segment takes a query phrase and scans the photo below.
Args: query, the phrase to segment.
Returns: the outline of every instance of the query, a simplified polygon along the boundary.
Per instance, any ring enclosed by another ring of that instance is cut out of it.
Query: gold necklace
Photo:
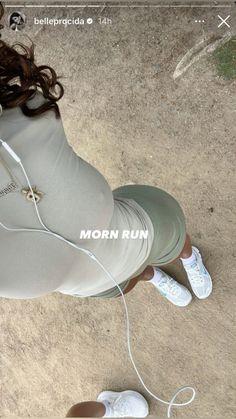
[[[0,157],[0,163],[4,168],[6,172],[10,178],[10,182],[3,188],[0,191],[0,198],[10,193],[14,192],[21,191],[21,192],[29,202],[34,202],[35,199],[36,203],[38,203],[42,198],[44,194],[35,186],[32,186],[33,195],[32,193],[30,189],[31,188],[25,188],[16,177],[12,174],[10,169],[4,160]]]

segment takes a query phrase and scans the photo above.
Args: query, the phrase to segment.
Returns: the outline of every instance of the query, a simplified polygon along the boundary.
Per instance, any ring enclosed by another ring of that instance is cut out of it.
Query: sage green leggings
[[[132,276],[132,278],[127,278],[127,280],[120,284],[121,289],[124,291],[130,280],[140,274],[148,265],[159,266],[169,264],[179,256],[184,246],[186,238],[186,226],[184,213],[179,204],[170,194],[156,187],[145,185],[128,185],[117,188],[113,191],[114,199],[117,197],[127,198],[135,200],[147,213],[152,222],[154,229],[154,238],[152,248],[149,256],[145,262]],[[93,296],[93,297],[104,298],[110,298],[117,297],[120,293],[117,287],[112,287],[112,288],[102,293]]]

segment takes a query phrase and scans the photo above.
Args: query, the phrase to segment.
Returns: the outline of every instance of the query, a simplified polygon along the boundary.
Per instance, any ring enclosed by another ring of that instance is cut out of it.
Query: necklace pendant
[[[26,198],[29,202],[34,202],[34,199],[36,203],[39,203],[43,196],[44,195],[43,192],[39,191],[36,186],[34,186],[32,187],[33,195],[32,193],[30,189],[31,188],[25,188],[21,190],[22,194],[24,194]]]

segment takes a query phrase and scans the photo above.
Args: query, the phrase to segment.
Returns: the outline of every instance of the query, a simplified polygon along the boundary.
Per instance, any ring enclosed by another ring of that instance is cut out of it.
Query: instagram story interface
[[[1,1],[0,45],[0,295],[2,302],[2,352],[3,356],[2,383],[4,397],[0,408],[3,415],[46,417],[53,415],[75,417],[166,417],[166,413],[191,417],[234,417],[235,399],[234,359],[235,345],[234,299],[235,257],[233,246],[235,239],[236,37],[236,3],[230,1],[122,2],[38,1],[33,2]],[[186,393],[173,398],[184,385]]]

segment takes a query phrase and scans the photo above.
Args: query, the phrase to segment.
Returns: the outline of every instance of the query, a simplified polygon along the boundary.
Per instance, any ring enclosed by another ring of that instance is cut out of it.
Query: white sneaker
[[[109,391],[105,391],[99,394],[97,401],[103,403],[106,407],[106,413],[104,417],[110,418],[114,418],[131,417],[140,418],[147,417],[149,413],[149,409],[148,404],[144,397],[140,393],[133,391],[127,390],[129,391],[117,392]]]
[[[192,247],[193,252],[196,258],[197,259],[190,264],[184,263],[183,262],[183,266],[186,272],[193,291],[196,296],[200,299],[205,299],[211,294],[212,290],[212,280],[210,275],[206,269],[203,263],[201,255],[199,251],[196,247]]]
[[[188,305],[191,301],[192,300],[192,296],[188,289],[184,286],[180,284],[166,273],[161,270],[161,269],[154,267],[153,266],[154,270],[158,271],[161,275],[158,276],[158,279],[155,279],[155,283],[151,281],[153,285],[157,288],[160,293],[172,303],[177,306],[183,307]]]

